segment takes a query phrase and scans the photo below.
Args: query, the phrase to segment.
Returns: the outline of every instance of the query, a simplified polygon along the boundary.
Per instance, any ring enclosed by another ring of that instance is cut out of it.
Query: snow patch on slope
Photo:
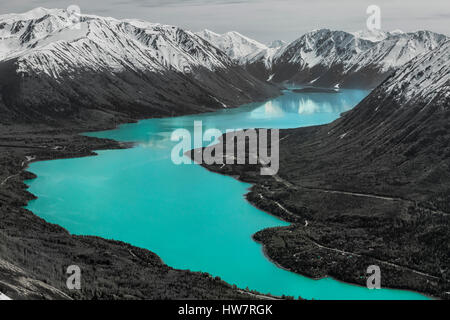
[[[13,300],[11,299],[2,293],[0,291],[0,301]]]
[[[411,100],[419,100],[426,103],[432,100],[437,96],[442,95],[447,98],[450,97],[450,39],[433,51],[423,54],[417,57],[400,69],[382,85],[381,90],[393,96],[402,103],[406,103]]]

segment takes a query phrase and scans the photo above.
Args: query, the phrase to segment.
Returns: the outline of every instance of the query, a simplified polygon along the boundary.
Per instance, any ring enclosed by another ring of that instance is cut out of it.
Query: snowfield
[[[0,301],[11,300],[13,299],[11,299],[5,295],[0,292]]]

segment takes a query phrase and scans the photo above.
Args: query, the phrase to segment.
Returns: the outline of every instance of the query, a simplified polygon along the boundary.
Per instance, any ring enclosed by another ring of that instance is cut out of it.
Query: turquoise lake
[[[265,293],[315,299],[427,299],[422,294],[406,291],[385,289],[373,290],[337,281],[330,278],[314,280],[279,268],[264,256],[261,245],[253,241],[252,235],[263,228],[289,225],[283,221],[250,205],[243,197],[251,186],[229,177],[210,172],[198,165],[174,165],[171,160],[171,150],[176,143],[170,140],[171,133],[178,128],[193,130],[194,121],[202,121],[204,128],[230,129],[263,128],[291,128],[328,123],[338,118],[341,113],[352,108],[367,95],[368,91],[352,90],[342,90],[339,94],[321,93],[304,94],[287,91],[280,97],[261,103],[250,104],[234,109],[226,109],[213,113],[173,118],[143,120],[135,124],[125,124],[114,130],[92,133],[86,135],[136,142],[136,146],[132,149],[99,151],[98,156],[82,158],[47,161],[32,163],[29,169],[39,177],[27,182],[30,191],[39,198],[30,202],[27,208],[47,221],[60,225],[72,233],[80,235],[92,235],[123,241],[151,250],[160,256],[166,264],[175,268],[207,272],[241,288],[253,289]]]

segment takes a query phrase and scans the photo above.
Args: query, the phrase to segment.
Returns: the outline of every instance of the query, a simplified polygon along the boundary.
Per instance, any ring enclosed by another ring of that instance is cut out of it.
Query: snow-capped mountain
[[[77,113],[82,106],[89,107],[95,106],[131,114],[175,114],[193,112],[238,104],[276,93],[274,89],[254,78],[232,61],[225,53],[198,36],[175,26],[161,25],[138,20],[121,20],[90,15],[77,15],[64,10],[39,8],[23,14],[0,15],[0,86],[3,103],[24,117],[43,114],[62,115]],[[7,108],[0,103],[0,111]]]
[[[375,192],[383,195],[394,189],[399,197],[428,201],[433,205],[428,208],[440,208],[444,211],[449,212],[449,203],[448,181],[450,181],[450,144],[450,40],[435,49],[417,56],[394,72],[353,109],[342,114],[340,118],[326,126],[320,127],[310,137],[299,129],[300,137],[296,142],[299,152],[292,155],[300,165],[323,157],[324,163],[321,167],[328,167],[331,172],[345,163],[343,178],[350,176],[353,182],[347,185],[356,185],[365,192]],[[340,186],[342,180],[333,176],[333,182],[325,180],[324,185],[335,183]],[[397,211],[388,212],[396,216]],[[321,148],[313,148],[318,144]],[[305,140],[304,146],[300,140]],[[302,159],[302,153],[307,155]]]
[[[436,49],[424,54],[420,55],[398,70],[376,90],[390,96],[394,100],[403,105],[414,103],[418,103],[426,106],[433,101],[442,99],[450,102],[450,40],[449,39]],[[445,107],[450,111],[450,103],[446,103]]]
[[[206,29],[202,31],[195,34],[206,40],[227,54],[234,61],[239,64],[243,64],[247,62],[247,57],[255,54],[259,52],[268,48],[267,46],[245,36],[237,32],[233,31],[228,32],[223,34],[219,34]]]
[[[246,56],[245,58],[241,59],[240,64],[246,68],[250,73],[263,80],[267,81],[271,81],[274,75],[272,74],[268,76],[265,71],[270,70],[272,66],[274,57],[283,47],[287,45],[286,41],[278,40],[274,40],[268,44],[266,48],[260,50]]]
[[[374,42],[376,42],[384,40],[390,35],[390,32],[386,32],[379,30],[371,30],[365,29],[367,30],[362,30],[352,33],[356,38],[367,40]],[[401,31],[398,32],[402,33]]]
[[[279,48],[287,44],[287,42],[283,40],[274,40],[270,42],[267,45],[268,48]]]
[[[350,33],[342,31],[334,31],[327,29],[322,29],[310,32],[275,52],[271,59],[261,56],[249,60],[248,70],[259,77],[265,79],[269,78],[277,83],[284,81],[322,86],[334,86],[338,84],[342,87],[375,87],[397,68],[403,65],[418,55],[434,49],[447,40],[447,36],[427,31],[420,31],[412,33],[404,33],[400,31],[390,32],[362,32]]]
[[[272,72],[269,76],[268,73],[272,68],[273,64],[273,60],[276,55],[283,47],[276,47],[272,48],[268,47],[258,51],[246,56],[245,58],[241,59],[240,64],[251,74],[260,79],[267,81],[271,81],[274,75]]]
[[[96,70],[105,68],[115,72],[127,69],[157,71],[171,69],[186,73],[197,67],[204,67],[212,71],[219,68],[226,68],[230,66],[230,62],[226,56],[189,32],[176,27],[131,20],[120,21],[115,19],[84,15],[79,17],[80,21],[74,25],[72,16],[66,10],[51,10],[39,8],[25,14],[1,16],[0,60],[17,58],[21,71],[33,70],[37,72],[42,71],[57,77],[63,72],[74,71],[66,68],[76,67],[78,69],[82,67]]]
[[[393,153],[403,155],[405,161],[420,154],[424,157],[444,158],[448,160],[450,153],[448,146],[450,135],[448,124],[450,120],[450,40],[448,40],[435,49],[419,55],[394,72],[364,100],[360,104],[337,121],[335,126],[328,134],[341,138],[344,134],[347,144],[351,139],[362,140],[356,144],[373,151],[372,157],[377,154],[383,155],[389,154],[389,150],[394,149]],[[411,169],[419,163],[429,163],[429,161],[422,159],[414,165]]]

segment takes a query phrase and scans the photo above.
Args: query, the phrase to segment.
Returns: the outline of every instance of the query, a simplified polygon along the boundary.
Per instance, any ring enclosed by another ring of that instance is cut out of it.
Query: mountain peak
[[[352,33],[324,28],[310,31],[287,45],[277,49],[273,52],[261,52],[248,59],[247,69],[262,79],[270,78],[277,82],[289,81],[294,83],[323,86],[334,86],[337,82],[343,87],[351,87],[374,88],[395,70],[402,66],[415,57],[435,49],[449,38],[444,35],[426,31],[421,31],[406,33],[397,30],[392,32],[364,30]]]
[[[219,34],[206,29],[195,34],[204,39],[212,44],[227,54],[230,58],[236,62],[240,63],[245,60],[244,58],[250,55],[254,55],[254,54],[263,50],[267,49],[267,46],[256,41],[243,35],[236,31],[230,31],[223,34]]]
[[[140,20],[118,20],[113,18],[82,14],[82,18],[75,28],[68,10],[37,8],[22,14],[13,14],[0,16],[0,61],[10,59],[17,59],[22,70],[33,70],[57,77],[63,73],[72,72],[72,65],[78,65],[80,69],[85,68],[94,70],[107,69],[114,71],[131,70],[137,71],[174,69],[184,73],[201,66],[211,70],[228,66],[232,63],[229,58],[215,48],[206,43],[201,42],[191,33],[174,26],[169,26],[147,22]]]
[[[374,42],[378,42],[386,39],[389,35],[389,33],[379,30],[371,30],[365,29],[367,30],[363,30],[352,33],[355,37],[367,40]]]
[[[236,31],[232,31],[234,30],[230,31],[229,31],[225,33],[226,35],[235,36],[246,38],[248,37],[246,37],[240,33]]]
[[[283,40],[274,40],[270,42],[266,45],[270,48],[279,48],[287,44],[287,42]]]
[[[39,19],[47,15],[60,15],[65,13],[68,11],[61,9],[50,9],[42,7],[38,7],[23,13],[15,13],[0,15],[0,20],[34,20]]]
[[[207,35],[220,37],[221,35],[215,32],[208,29],[205,29],[201,31],[196,33],[198,35],[202,34],[206,36],[207,36]]]
[[[403,31],[399,29],[396,29],[389,32],[389,33],[393,35],[403,34],[406,32],[403,32]]]

